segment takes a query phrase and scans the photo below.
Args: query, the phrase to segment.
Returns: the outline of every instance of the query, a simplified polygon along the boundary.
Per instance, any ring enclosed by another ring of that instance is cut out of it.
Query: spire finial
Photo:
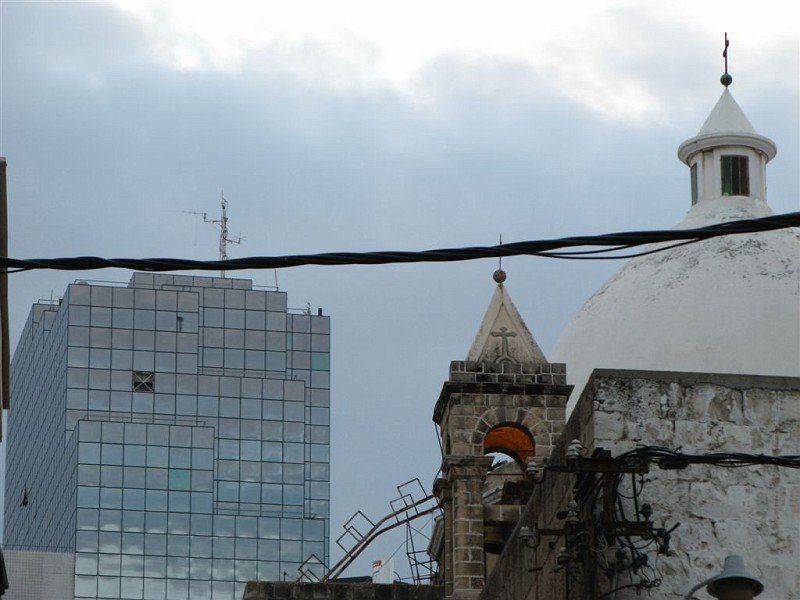
[[[725,71],[723,75],[721,76],[720,81],[726,88],[732,83],[732,76],[728,72],[728,48],[730,44],[728,39],[727,32],[725,32],[724,43],[724,49],[722,55],[724,59],[724,65]]]
[[[493,279],[496,283],[501,284],[506,280],[506,273],[502,269],[502,256],[498,256],[498,268],[493,274]],[[499,244],[502,245],[502,234],[500,234],[499,240]]]

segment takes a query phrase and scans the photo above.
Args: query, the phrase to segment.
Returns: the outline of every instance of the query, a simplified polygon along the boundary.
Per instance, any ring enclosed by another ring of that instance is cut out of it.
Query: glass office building
[[[288,310],[285,292],[254,289],[250,280],[135,273],[127,286],[76,281],[61,300],[34,304],[12,361],[5,500],[5,545],[11,548],[75,553],[74,599],[241,599],[245,582],[256,579],[296,579],[299,565],[312,555],[327,563],[329,502],[329,317]]]

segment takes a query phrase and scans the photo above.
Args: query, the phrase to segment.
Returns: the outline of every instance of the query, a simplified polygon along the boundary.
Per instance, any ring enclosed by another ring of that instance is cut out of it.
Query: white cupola
[[[757,133],[735,100],[727,87],[697,135],[681,144],[678,150],[678,158],[690,167],[692,204],[728,197],[748,197],[766,203],[766,164],[777,155],[776,145],[772,140]]]
[[[579,394],[593,369],[608,368],[795,376],[800,375],[800,232],[784,229],[769,232],[723,236],[631,259],[585,303],[564,330],[550,356],[553,361],[567,363],[567,382],[576,385],[573,400]],[[727,87],[698,134],[680,145],[677,156],[691,168],[693,205],[676,229],[695,228],[734,220],[766,217],[773,214],[766,200],[766,163],[777,155],[776,144],[756,132],[729,92],[730,76],[726,72],[721,81]]]

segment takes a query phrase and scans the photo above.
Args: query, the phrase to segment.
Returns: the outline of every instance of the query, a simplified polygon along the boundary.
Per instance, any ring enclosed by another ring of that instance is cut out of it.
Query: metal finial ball
[[[725,87],[727,87],[731,84],[733,80],[732,76],[728,73],[726,72],[721,76],[720,81]]]
[[[493,278],[495,282],[499,284],[503,283],[506,279],[507,275],[506,274],[502,269],[497,269],[493,274]]]

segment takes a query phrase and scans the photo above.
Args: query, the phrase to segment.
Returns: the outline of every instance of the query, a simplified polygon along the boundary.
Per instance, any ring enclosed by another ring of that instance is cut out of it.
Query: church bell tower
[[[449,379],[444,385],[435,406],[433,418],[440,431],[443,453],[442,474],[433,486],[444,512],[444,546],[439,558],[447,600],[470,600],[478,598],[488,575],[510,532],[518,520],[530,491],[529,466],[547,460],[563,428],[566,405],[572,386],[566,385],[566,365],[549,363],[516,309],[504,285],[506,274],[500,269],[494,273],[495,291],[466,360],[451,362]],[[506,463],[495,462],[494,456],[508,458]]]

